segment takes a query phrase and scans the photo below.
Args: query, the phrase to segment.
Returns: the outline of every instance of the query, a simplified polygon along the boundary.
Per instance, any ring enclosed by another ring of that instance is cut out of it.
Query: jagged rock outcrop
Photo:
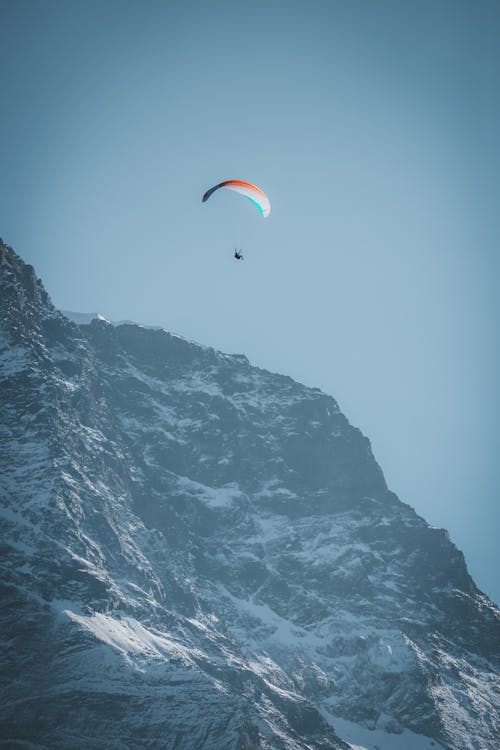
[[[5,747],[216,750],[348,748],[334,728],[349,721],[408,747],[495,750],[500,738],[500,616],[496,607],[475,587],[462,556],[443,530],[432,528],[388,489],[366,438],[347,421],[333,398],[281,376],[251,366],[244,356],[223,354],[166,332],[130,324],[115,326],[100,318],[80,327],[55,309],[33,269],[0,242],[0,435],[2,448],[0,466],[2,596],[0,669],[4,676],[0,714],[0,739]]]

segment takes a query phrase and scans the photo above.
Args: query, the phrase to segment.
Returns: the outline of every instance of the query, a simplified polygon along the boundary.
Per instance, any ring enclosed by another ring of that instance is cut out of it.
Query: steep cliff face
[[[333,398],[283,377],[252,367],[244,356],[222,354],[163,331],[95,319],[80,327],[54,309],[35,272],[2,243],[0,247],[0,302],[2,603],[0,669],[7,678],[2,687],[0,740],[14,747],[61,748],[232,748],[348,748],[343,740],[364,731],[363,746],[470,749],[498,748],[500,623],[499,610],[473,585],[462,556],[443,530],[432,528],[388,489],[366,438],[348,423]]]

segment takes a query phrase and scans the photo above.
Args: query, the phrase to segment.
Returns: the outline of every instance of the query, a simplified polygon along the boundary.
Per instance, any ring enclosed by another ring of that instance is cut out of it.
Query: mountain
[[[431,527],[389,490],[366,437],[347,420],[332,397],[282,376],[251,366],[245,356],[223,354],[162,330],[127,324],[113,326],[101,316],[88,316],[80,326],[55,309],[34,270],[0,241],[0,437],[1,563],[2,567],[0,747],[39,750],[346,750],[350,747],[394,749],[494,750],[500,746],[500,612],[472,581],[462,556],[444,530]]]

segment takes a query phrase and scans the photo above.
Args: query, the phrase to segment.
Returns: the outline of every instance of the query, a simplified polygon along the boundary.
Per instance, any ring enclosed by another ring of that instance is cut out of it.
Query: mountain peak
[[[500,618],[497,608],[476,588],[458,551],[444,530],[432,528],[389,490],[366,437],[348,422],[331,396],[251,365],[244,356],[223,354],[164,331],[132,324],[110,325],[95,315],[76,325],[54,309],[35,272],[2,243],[0,270],[2,288],[1,415],[3,447],[0,469],[1,520],[5,571],[1,667],[10,680],[0,711],[3,737],[16,744],[80,748],[160,747],[294,750],[381,746],[465,750],[497,748]]]
[[[18,291],[22,293],[23,297],[27,303],[33,303],[37,301],[49,306],[51,305],[50,299],[41,281],[36,275],[35,270],[32,265],[26,264],[15,252],[15,251],[0,238],[0,282],[4,290],[4,294],[7,286],[16,286]],[[20,298],[17,303],[16,311],[22,313],[23,309],[23,305]]]

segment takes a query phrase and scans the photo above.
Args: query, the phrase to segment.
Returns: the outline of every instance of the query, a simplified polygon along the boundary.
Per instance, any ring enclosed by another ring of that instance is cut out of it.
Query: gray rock
[[[462,750],[495,750],[499,741],[499,693],[500,617],[498,609],[475,587],[462,556],[443,529],[434,529],[389,491],[366,438],[347,421],[333,398],[281,376],[251,366],[245,356],[224,354],[161,330],[87,316],[79,326],[55,309],[33,269],[0,241],[0,433],[1,441],[0,478],[2,566],[0,743],[4,747],[210,750],[348,748],[335,732],[335,716],[373,730],[374,736],[408,737],[411,730],[430,746]]]

